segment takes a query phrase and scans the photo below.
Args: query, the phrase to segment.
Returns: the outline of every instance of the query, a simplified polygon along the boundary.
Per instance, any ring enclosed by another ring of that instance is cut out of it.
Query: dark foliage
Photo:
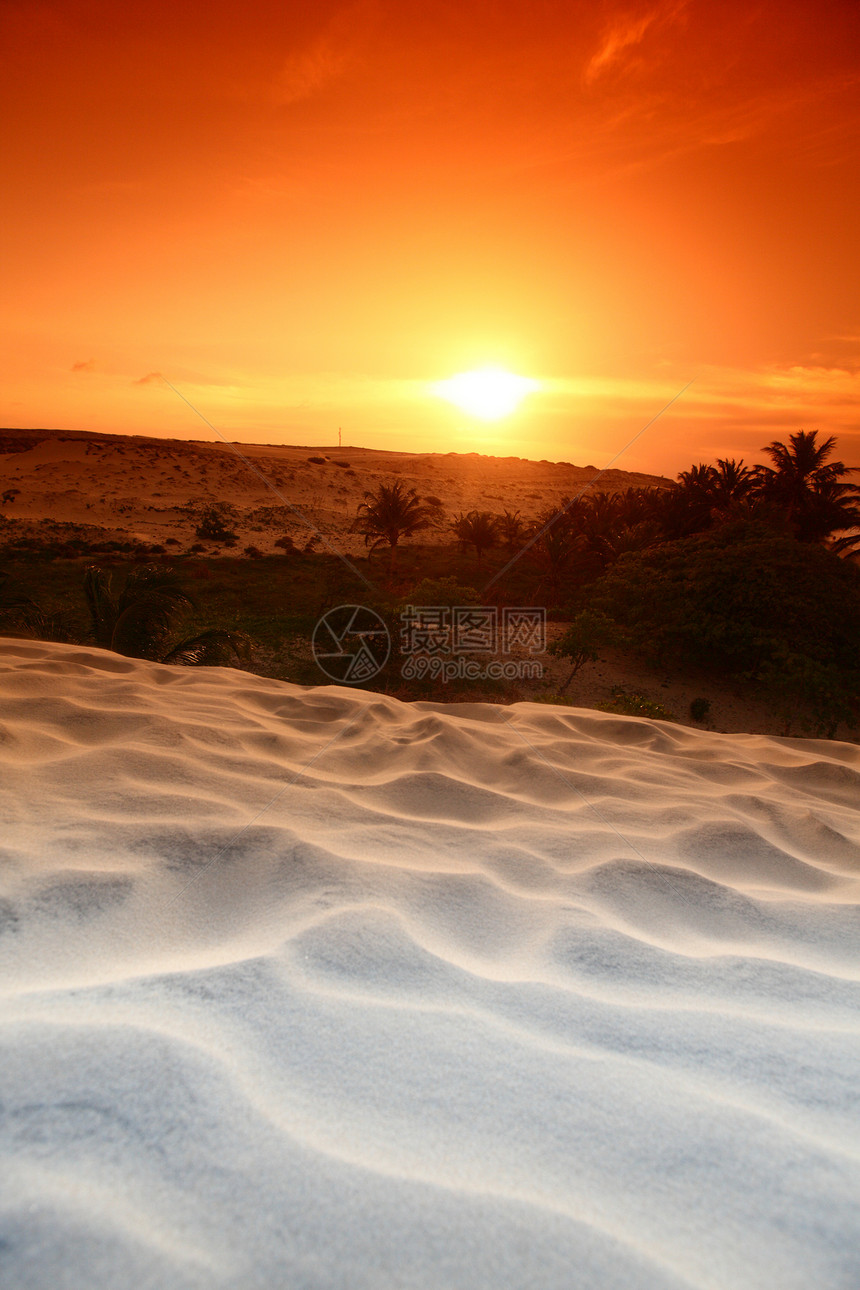
[[[364,492],[365,500],[358,506],[358,515],[353,525],[353,529],[363,533],[365,544],[372,551],[386,544],[390,547],[393,565],[395,551],[400,541],[430,527],[437,518],[436,508],[423,504],[414,488],[407,489],[399,480],[390,485],[380,484],[377,490]]]
[[[238,515],[235,508],[230,503],[220,502],[205,505],[198,509],[195,517],[197,521],[195,531],[197,537],[207,541],[230,543],[237,540],[236,534],[229,526],[237,521]]]
[[[565,681],[559,688],[559,692],[563,694],[577,674],[586,663],[597,661],[599,649],[611,641],[615,631],[613,622],[604,615],[586,608],[576,615],[566,632],[549,646],[549,652],[569,659],[571,663],[571,670]]]
[[[860,569],[821,547],[806,544],[756,521],[739,520],[702,534],[636,554],[627,554],[593,589],[593,601],[622,628],[630,642],[655,661],[737,674],[760,682],[784,712],[799,704],[813,711],[815,729],[831,731],[838,721],[852,721],[860,699],[860,663],[856,644],[860,636]]]
[[[465,514],[461,513],[452,520],[450,527],[460,544],[462,550],[470,546],[474,548],[479,562],[484,553],[497,545],[499,538],[499,517],[487,511],[473,510]]]
[[[250,643],[242,634],[211,629],[175,643],[173,638],[181,621],[195,604],[174,570],[165,567],[144,566],[130,570],[121,589],[114,588],[112,574],[96,567],[87,569],[84,580],[84,590],[96,644],[122,654],[167,663],[200,664],[221,664],[237,659],[246,661]]]

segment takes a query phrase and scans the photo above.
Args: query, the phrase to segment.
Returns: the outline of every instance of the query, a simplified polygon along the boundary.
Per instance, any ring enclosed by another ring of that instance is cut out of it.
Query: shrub
[[[629,691],[623,686],[614,686],[611,691],[611,700],[595,705],[602,711],[623,715],[677,722],[677,717],[662,705],[641,693]]]
[[[573,620],[565,633],[548,647],[548,652],[569,658],[573,666],[566,680],[560,687],[560,692],[564,693],[578,672],[586,663],[596,661],[599,649],[607,644],[612,637],[614,630],[613,623],[603,614],[586,609],[581,611]]]
[[[739,675],[764,685],[773,705],[783,712],[799,705],[811,711],[814,730],[831,731],[839,721],[849,721],[860,704],[860,668],[856,643],[860,636],[860,568],[817,545],[804,543],[755,521],[743,520],[646,551],[626,554],[593,588],[592,600],[622,628],[629,642],[656,660]]]
[[[227,525],[236,521],[237,515],[235,508],[229,503],[222,502],[204,505],[198,512],[195,534],[198,538],[210,541],[225,542],[236,540],[236,535]]]

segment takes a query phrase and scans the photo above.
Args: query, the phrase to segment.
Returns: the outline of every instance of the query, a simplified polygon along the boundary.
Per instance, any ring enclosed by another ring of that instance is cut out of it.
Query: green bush
[[[580,669],[587,663],[597,661],[599,649],[607,644],[613,638],[614,628],[612,621],[603,614],[586,608],[578,613],[565,633],[548,647],[548,652],[565,657],[571,661],[572,667],[568,677],[560,687],[560,692],[564,693]]]
[[[626,554],[592,589],[593,602],[617,624],[628,641],[655,662],[737,675],[763,684],[772,704],[783,712],[797,706],[809,709],[813,729],[830,731],[841,721],[851,721],[860,704],[860,668],[857,645],[860,635],[860,568],[817,545],[805,543],[753,521],[736,521],[709,532],[641,552]]]
[[[599,710],[611,713],[675,722],[679,719],[661,704],[640,693],[628,691],[624,686],[615,686],[611,691],[611,700],[596,705]]]

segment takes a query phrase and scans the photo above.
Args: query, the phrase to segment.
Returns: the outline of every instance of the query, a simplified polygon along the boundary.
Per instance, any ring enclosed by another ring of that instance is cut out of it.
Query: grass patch
[[[678,722],[678,718],[660,703],[641,693],[630,690],[623,686],[614,686],[611,691],[611,699],[595,705],[599,710],[615,714]]]

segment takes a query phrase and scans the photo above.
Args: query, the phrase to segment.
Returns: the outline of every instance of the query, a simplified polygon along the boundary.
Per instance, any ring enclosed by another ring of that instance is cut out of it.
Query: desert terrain
[[[439,526],[421,533],[414,555],[411,541],[403,545],[401,589],[423,577],[421,550],[453,544],[448,520],[470,509],[517,512],[526,523],[580,493],[611,492],[671,483],[666,477],[568,463],[466,454],[406,453],[358,448],[187,441],[57,430],[2,429],[0,435],[0,554],[18,542],[62,546],[75,538],[95,547],[97,560],[181,557],[192,578],[210,578],[205,561],[277,555],[285,539],[297,550],[347,556],[351,568],[367,551],[361,534],[350,530],[366,492],[397,481],[439,506]],[[611,702],[618,689],[640,695],[690,725],[690,704],[705,699],[709,707],[703,726],[718,732],[744,731],[776,735],[794,733],[749,684],[650,666],[637,655],[606,647],[595,663],[585,666],[562,696],[559,691],[570,669],[566,660],[545,653],[541,681],[524,681],[507,698],[556,699],[587,709]],[[309,643],[294,639],[285,653],[257,645],[248,667],[261,675],[292,681],[297,677],[284,657],[311,659]],[[201,506],[224,504],[233,508],[234,542],[199,541],[195,532]],[[480,566],[459,574],[457,580],[480,587],[484,576]],[[566,629],[557,616],[546,625],[549,643]],[[840,738],[854,738],[856,733],[843,725]],[[436,698],[452,698],[442,685]],[[102,553],[105,544],[125,550]],[[383,564],[377,564],[374,580],[383,574]]]
[[[274,541],[286,534],[300,547],[317,531],[347,554],[364,550],[362,536],[348,531],[366,491],[398,481],[423,497],[436,497],[447,515],[479,509],[501,514],[507,509],[529,519],[583,490],[609,492],[669,482],[661,477],[566,463],[468,454],[404,453],[367,449],[186,441],[53,430],[0,430],[0,496],[17,489],[13,499],[0,507],[9,520],[82,525],[143,542],[193,544],[194,522],[183,509],[191,503],[229,503],[239,511],[238,533],[263,551],[274,551]],[[422,535],[422,541],[451,542],[450,533],[443,529]]]

